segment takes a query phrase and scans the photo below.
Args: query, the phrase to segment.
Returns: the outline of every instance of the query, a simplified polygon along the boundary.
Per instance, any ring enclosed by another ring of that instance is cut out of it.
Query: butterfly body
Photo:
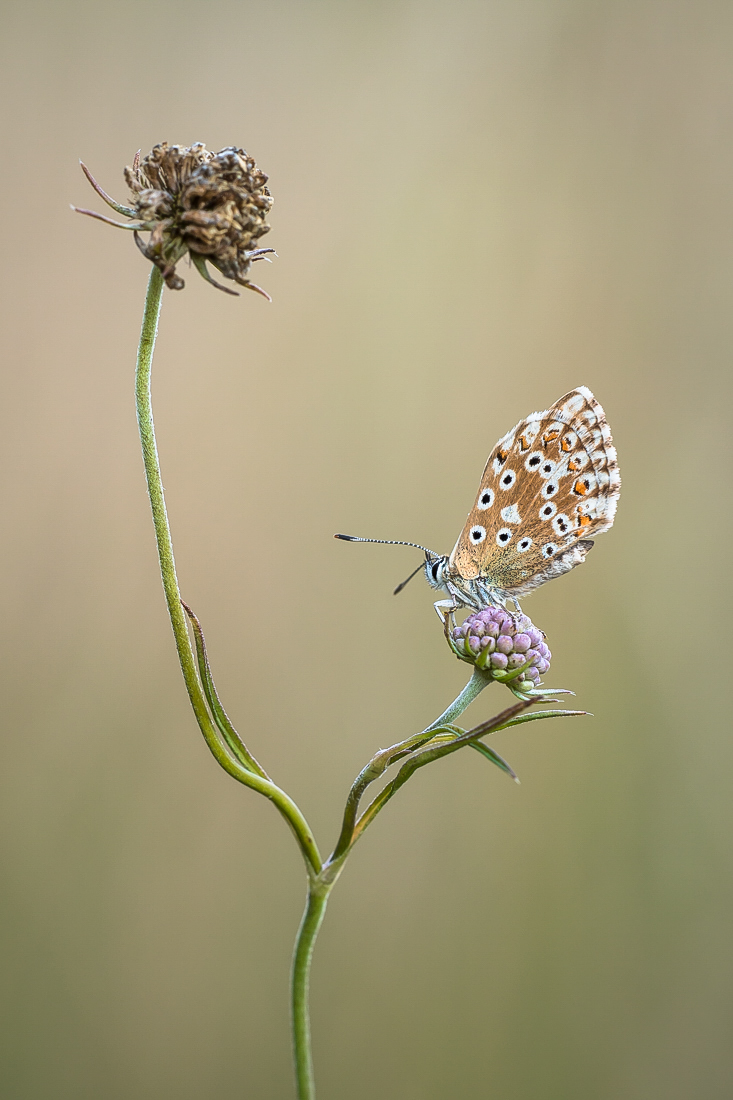
[[[492,582],[490,576],[464,577],[451,568],[449,556],[442,556],[426,561],[424,568],[426,579],[432,588],[445,592],[450,599],[436,602],[435,607],[442,619],[444,610],[455,610],[462,606],[477,610],[490,606],[505,606],[507,598],[512,598],[518,608],[518,600],[540,585],[580,564],[594,544],[592,540],[581,540],[563,554],[552,564],[520,585],[504,588]]]
[[[580,565],[593,545],[592,538],[612,527],[620,491],[620,476],[616,452],[603,409],[587,387],[580,387],[564,395],[547,410],[531,414],[505,435],[490,453],[472,510],[450,556],[440,556],[426,549],[425,574],[429,584],[450,597],[435,604],[439,614],[464,606],[476,609],[517,600],[549,580]]]

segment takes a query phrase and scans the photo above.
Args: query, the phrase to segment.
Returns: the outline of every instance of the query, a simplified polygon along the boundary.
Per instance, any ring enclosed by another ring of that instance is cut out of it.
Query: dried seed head
[[[187,253],[202,276],[218,288],[232,294],[237,292],[214,281],[205,265],[209,262],[225,276],[240,285],[270,297],[247,278],[252,264],[275,250],[258,248],[258,240],[271,229],[265,218],[274,202],[267,187],[267,177],[244,150],[231,146],[213,154],[201,142],[188,147],[160,143],[142,161],[137,155],[132,166],[125,169],[125,178],[133,196],[130,208],[117,203],[105,194],[82,165],[93,187],[110,206],[133,221],[121,227],[134,229],[136,242],[142,253],[159,268],[169,289],[182,289],[185,283],[176,272],[176,264]],[[146,230],[150,235],[146,242],[138,234]]]

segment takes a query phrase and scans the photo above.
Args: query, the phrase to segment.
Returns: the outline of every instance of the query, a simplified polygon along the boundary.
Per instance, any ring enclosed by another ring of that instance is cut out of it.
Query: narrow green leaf
[[[514,717],[491,732],[493,733],[524,723],[545,719],[558,717],[581,716],[592,716],[589,712],[581,711],[559,710],[552,710],[548,711],[541,711],[522,714]]]
[[[197,659],[202,687],[216,725],[229,748],[242,765],[269,781],[269,777],[249,751],[228,717],[220,701],[211,672],[202,628],[198,618],[187,604],[182,600],[180,601],[190,621],[193,630]]]
[[[470,746],[512,778],[518,783],[520,782],[516,774],[508,763],[496,752],[480,741],[470,742]]]

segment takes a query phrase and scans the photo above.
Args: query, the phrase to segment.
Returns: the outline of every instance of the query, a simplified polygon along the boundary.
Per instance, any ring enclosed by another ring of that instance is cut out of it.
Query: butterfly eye
[[[512,539],[512,531],[508,528],[503,528],[498,531],[496,538],[496,541],[499,546],[504,546]]]
[[[470,533],[470,539],[475,544],[481,543],[486,537],[486,530],[481,526],[477,525],[472,527]]]
[[[437,581],[440,562],[436,561],[432,565],[430,570],[433,580]]]
[[[558,548],[556,544],[552,543],[548,543],[543,546],[542,551],[543,557],[550,558],[556,553]]]
[[[529,549],[532,544],[532,538],[526,537],[519,541],[517,546],[517,550],[521,553],[525,552]]]
[[[500,483],[502,489],[507,490],[513,486],[516,480],[516,475],[513,470],[507,470],[501,478]]]
[[[480,494],[477,506],[479,510],[485,510],[493,504],[494,498],[493,490],[487,488]]]
[[[555,514],[557,509],[555,503],[548,503],[540,509],[539,515],[541,520],[546,520],[552,518]]]

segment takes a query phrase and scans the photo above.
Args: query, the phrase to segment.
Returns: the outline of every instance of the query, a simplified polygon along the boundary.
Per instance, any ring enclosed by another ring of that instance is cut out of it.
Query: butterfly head
[[[426,560],[423,566],[426,578],[430,586],[435,589],[441,589],[447,592],[446,585],[446,573],[448,565],[448,560],[447,556],[440,556],[426,552]]]

